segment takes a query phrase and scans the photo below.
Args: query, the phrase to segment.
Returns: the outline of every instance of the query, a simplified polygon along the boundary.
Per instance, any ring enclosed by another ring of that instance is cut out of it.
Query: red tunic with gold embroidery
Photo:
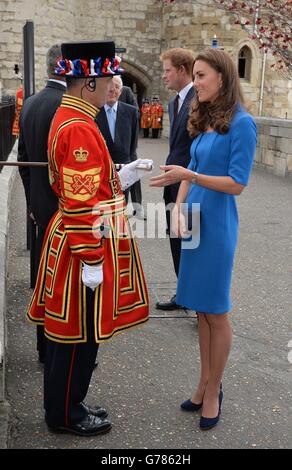
[[[20,130],[19,125],[19,119],[21,110],[23,103],[23,89],[21,85],[17,90],[16,93],[16,100],[15,115],[12,127],[12,135],[16,136],[17,138],[19,135]]]
[[[95,107],[80,99],[69,95],[63,95],[62,103],[58,109],[52,123],[48,141],[49,175],[52,187],[59,199],[59,209],[49,224],[44,241],[36,285],[27,315],[33,323],[44,324],[46,336],[53,341],[71,343],[85,342],[87,338],[86,321],[86,288],[81,281],[82,262],[91,265],[102,265],[104,281],[95,290],[94,312],[95,326],[95,337],[97,342],[105,341],[118,332],[146,321],[148,317],[148,295],[141,264],[135,240],[131,236],[129,224],[125,214],[125,199],[120,187],[119,179],[105,143],[94,121],[97,111]],[[110,231],[108,236],[102,237],[102,226],[107,227]]]
[[[160,103],[153,103],[151,106],[151,128],[154,129],[160,129],[162,128],[163,108]]]
[[[141,127],[142,129],[146,129],[151,127],[151,108],[150,104],[143,104],[140,111],[141,111]]]

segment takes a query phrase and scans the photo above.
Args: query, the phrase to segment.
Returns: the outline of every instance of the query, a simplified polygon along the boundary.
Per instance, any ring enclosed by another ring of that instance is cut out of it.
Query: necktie
[[[178,112],[179,98],[179,94],[177,94],[174,101],[174,120],[176,119]]]
[[[113,141],[114,141],[115,135],[115,112],[113,108],[112,107],[108,107],[107,112],[107,116],[109,127],[109,128],[111,135]]]

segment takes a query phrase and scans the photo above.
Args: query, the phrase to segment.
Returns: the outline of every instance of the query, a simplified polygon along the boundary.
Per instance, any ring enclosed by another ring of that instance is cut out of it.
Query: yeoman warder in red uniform
[[[120,60],[115,54],[115,42],[62,43],[62,59],[58,62],[56,73],[66,76],[67,90],[52,122],[48,143],[49,175],[51,185],[59,200],[59,209],[52,219],[46,232],[36,286],[28,311],[28,317],[34,324],[44,324],[48,345],[45,367],[44,394],[45,419],[50,429],[56,432],[69,432],[81,435],[93,435],[108,431],[112,427],[105,409],[86,405],[84,401],[90,382],[99,343],[107,340],[116,334],[148,321],[148,296],[139,254],[125,214],[125,201],[118,176],[104,140],[94,122],[99,108],[104,106],[108,83],[114,75],[121,73]]]

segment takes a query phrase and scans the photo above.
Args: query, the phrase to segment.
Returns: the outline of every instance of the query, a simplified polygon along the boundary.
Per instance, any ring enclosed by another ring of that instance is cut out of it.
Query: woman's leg
[[[210,418],[217,416],[219,403],[218,400],[220,385],[231,347],[232,341],[232,330],[228,312],[220,315],[210,314],[206,314],[205,318],[208,323],[210,330],[210,345],[209,368],[209,377],[207,386],[204,395],[202,415],[205,417]]]
[[[196,390],[192,396],[191,399],[192,402],[198,404],[202,403],[206,387],[208,382],[209,376],[210,352],[210,327],[206,319],[206,314],[198,312],[198,328],[199,336],[200,358],[200,368],[201,366],[200,374],[200,378],[199,383]]]

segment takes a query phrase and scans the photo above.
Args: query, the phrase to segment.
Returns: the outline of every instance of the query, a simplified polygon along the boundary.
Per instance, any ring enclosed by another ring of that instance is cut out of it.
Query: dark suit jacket
[[[61,102],[62,96],[66,89],[62,84],[48,81],[46,87],[38,93],[25,100],[20,115],[20,133],[18,147],[18,161],[38,161],[47,162],[47,147],[48,135],[51,122],[54,115]],[[37,225],[46,228],[52,216],[58,208],[58,200],[49,183],[48,172],[48,168],[34,168],[20,167],[19,170],[24,186],[27,203],[36,220]]]
[[[169,102],[168,109],[170,121],[170,130],[169,143],[170,147],[169,154],[166,161],[166,165],[178,165],[187,167],[190,161],[190,148],[192,141],[187,130],[187,124],[191,102],[195,94],[193,86],[189,91],[175,120],[174,119],[174,98]],[[164,198],[166,203],[175,202],[180,184],[178,184],[167,186],[164,190]]]
[[[115,131],[115,141],[112,140],[104,107],[102,107],[96,119],[97,124],[107,144],[108,149],[114,163],[128,163],[136,158],[135,155],[137,146],[139,125],[138,112],[137,108],[122,102],[118,101]]]
[[[135,96],[131,88],[127,86],[123,86],[121,94],[119,98],[119,101],[121,101],[127,104],[129,104],[138,108],[139,110],[139,107]]]

